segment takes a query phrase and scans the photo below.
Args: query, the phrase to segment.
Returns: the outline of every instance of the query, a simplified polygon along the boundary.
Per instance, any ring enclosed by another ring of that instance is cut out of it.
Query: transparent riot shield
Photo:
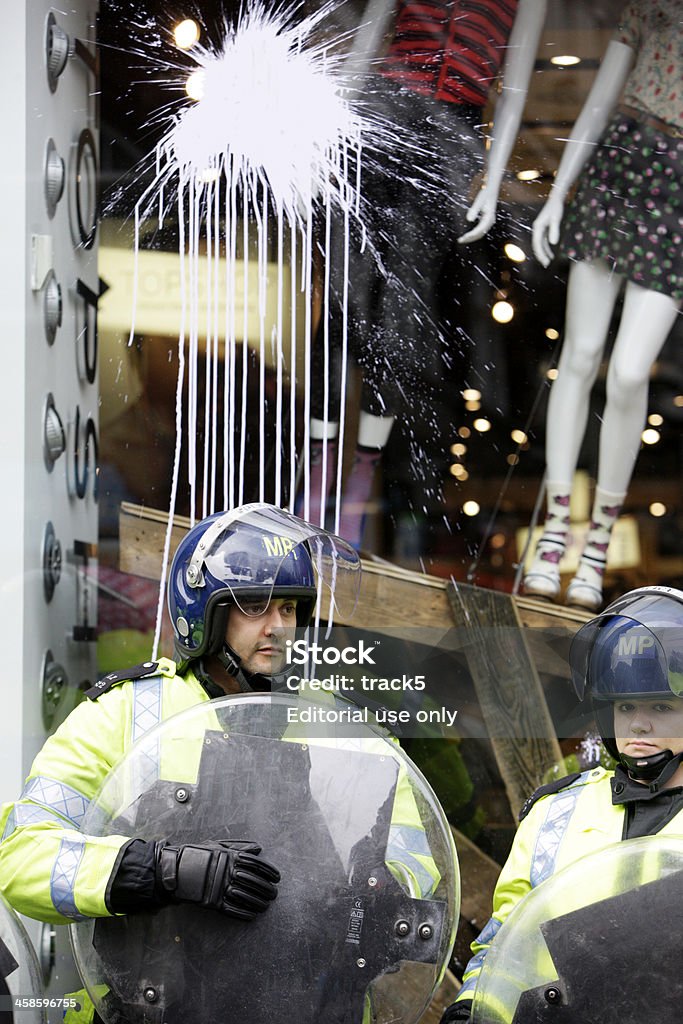
[[[450,957],[459,910],[459,877],[450,830],[435,796],[415,766],[387,736],[365,724],[332,721],[334,710],[348,711],[347,702],[325,701],[325,727],[320,727],[320,706],[292,697],[260,694],[222,698],[200,705],[174,717],[146,735],[111,774],[82,824],[85,833],[190,842],[224,839],[254,840],[283,876],[276,901],[253,922],[239,922],[215,911],[190,905],[169,906],[156,912],[81,922],[71,928],[75,956],[84,981],[106,1024],[184,1024],[188,1021],[230,1020],[232,1024],[318,1024],[414,1024],[423,1013]]]
[[[683,1000],[683,974],[681,966],[683,887],[683,839],[655,836],[618,843],[583,858],[548,879],[526,897],[501,928],[487,954],[475,992],[471,1024],[641,1024],[644,1020],[667,1024],[680,1023]]]
[[[40,970],[35,952],[28,935],[18,916],[0,894],[0,1024],[43,1024],[47,1019],[46,1012],[51,1000],[44,996]]]

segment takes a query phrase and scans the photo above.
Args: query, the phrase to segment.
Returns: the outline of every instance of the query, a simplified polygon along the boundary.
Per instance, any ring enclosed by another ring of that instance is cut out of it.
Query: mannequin
[[[607,393],[600,434],[596,493],[588,534],[579,567],[565,594],[566,603],[596,611],[602,605],[602,581],[610,536],[632,476],[647,412],[649,373],[675,321],[683,295],[679,186],[683,164],[682,0],[638,0],[627,5],[583,109],[565,149],[550,196],[533,225],[533,249],[540,262],[547,267],[559,240],[565,197],[578,177],[580,186],[566,213],[562,248],[573,261],[569,276],[564,344],[548,407],[546,443],[547,477],[545,526],[523,585],[526,593],[554,599],[560,594],[559,562],[568,540],[570,488],[587,422],[590,392],[599,368],[615,303],[625,280],[623,309],[607,375]]]
[[[473,129],[480,124],[490,85],[505,55],[502,94],[498,101],[504,127],[495,143],[496,163],[489,161],[488,182],[467,214],[468,219],[481,215],[480,225],[492,223],[491,196],[498,191],[509,152],[516,137],[546,11],[546,0],[508,0],[495,4],[496,21],[506,27],[498,39],[493,38],[487,60],[469,82],[458,62],[458,53],[467,42],[467,14],[450,2],[432,3],[426,15],[422,6],[399,0],[394,37],[376,91],[379,106],[391,119],[418,134],[429,124],[429,178],[424,187],[415,187],[415,153],[392,155],[378,173],[371,168],[363,174],[368,197],[368,235],[378,248],[361,259],[352,245],[350,275],[349,347],[364,374],[356,452],[343,492],[337,531],[355,546],[360,547],[365,512],[377,467],[397,415],[413,414],[430,414],[418,380],[437,383],[440,379],[439,336],[433,315],[439,274],[447,254],[457,238],[459,214],[455,207],[464,183],[472,179],[481,164],[480,145]],[[297,504],[297,512],[316,524],[324,523],[327,501],[336,482],[342,360],[338,309],[330,301],[328,325],[320,328],[314,351],[309,488],[305,486]],[[434,9],[453,49],[421,54],[411,47],[415,24]],[[460,240],[474,240],[474,230]],[[321,335],[330,331],[324,347]]]

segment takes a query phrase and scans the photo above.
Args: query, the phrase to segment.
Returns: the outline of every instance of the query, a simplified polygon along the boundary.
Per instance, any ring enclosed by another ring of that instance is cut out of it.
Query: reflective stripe
[[[435,879],[421,862],[416,859],[416,855],[428,857],[432,857],[424,830],[413,826],[402,825],[390,827],[386,855],[387,862],[396,862],[409,870],[417,882],[422,897],[429,895],[435,887]]]
[[[3,831],[2,841],[10,836],[14,831],[16,827],[40,823],[46,821],[54,821],[64,826],[65,822],[57,813],[50,809],[36,805],[24,805],[18,804],[13,809],[8,818],[4,832]]]
[[[530,882],[533,887],[537,886],[554,872],[557,853],[576,805],[579,794],[583,787],[577,786],[560,792],[548,801],[548,808],[545,820],[537,835],[530,873]]]
[[[82,793],[60,781],[54,780],[48,777],[37,776],[29,780],[21,795],[20,800],[28,799],[52,809],[79,829],[90,802]]]
[[[479,971],[483,966],[486,955],[488,952],[488,947],[485,949],[480,951],[470,959],[466,967],[466,972]]]
[[[161,722],[161,692],[163,676],[157,675],[135,681],[132,711],[132,742],[138,740]],[[136,775],[134,783],[138,793],[144,791],[159,778],[160,764],[160,749],[159,740],[156,736],[140,744],[134,763]]]
[[[75,904],[74,889],[77,872],[84,853],[85,845],[84,839],[76,839],[66,838],[62,840],[54,865],[50,882],[50,892],[52,901],[55,908],[62,916],[75,920],[85,919],[78,911]]]
[[[396,826],[392,825],[389,830],[388,849],[404,850],[409,853],[430,857],[432,856],[427,840],[425,831],[420,827],[405,825]]]
[[[470,959],[466,966],[464,973],[466,975],[475,970],[480,970],[483,965],[490,944],[493,940],[501,927],[502,922],[495,918],[491,917],[475,940],[476,943],[486,946],[486,948],[481,950]],[[478,978],[473,978],[463,985],[459,992],[465,991],[467,985],[473,988],[476,984]]]
[[[16,828],[16,807],[13,808],[8,817],[0,843],[10,836]]]
[[[8,818],[2,837],[2,841],[10,836],[16,827],[34,824],[51,820],[63,825],[70,824],[79,830],[90,802],[82,793],[63,783],[45,776],[37,776],[29,780]],[[18,801],[32,801],[32,803],[22,803]]]
[[[500,929],[502,922],[495,918],[491,917],[478,936],[475,941],[480,944],[487,945],[491,943]]]
[[[133,717],[132,728],[132,741],[134,742],[160,722],[161,718],[161,688],[162,676],[156,675],[135,681],[132,712]]]
[[[461,987],[458,992],[458,995],[456,1001],[457,1002],[463,994],[467,992],[472,991],[476,988],[478,977],[472,977],[465,981],[464,981]],[[469,970],[469,964],[468,967],[466,970]]]

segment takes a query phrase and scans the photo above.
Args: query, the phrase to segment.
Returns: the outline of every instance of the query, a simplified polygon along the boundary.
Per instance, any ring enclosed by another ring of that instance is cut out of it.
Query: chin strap
[[[624,754],[620,754],[620,760],[626,769],[630,777],[635,781],[647,784],[651,793],[657,793],[673,776],[683,760],[683,752],[676,755],[668,749],[648,757],[636,758]]]
[[[269,692],[273,686],[271,677],[257,673],[247,673],[241,666],[241,659],[232,648],[224,643],[222,648],[217,654],[218,659],[228,674],[234,677],[238,684],[241,691],[245,693],[260,692]]]

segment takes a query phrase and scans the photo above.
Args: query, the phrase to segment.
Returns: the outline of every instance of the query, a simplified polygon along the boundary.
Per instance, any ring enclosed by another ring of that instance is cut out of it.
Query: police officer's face
[[[647,757],[668,749],[675,754],[683,752],[683,700],[673,697],[669,699],[625,699],[614,703],[614,724],[616,745],[620,752],[632,757]]]
[[[296,612],[297,600],[290,598],[279,598],[271,601],[266,610],[258,614],[248,614],[235,606],[230,608],[226,633],[226,642],[241,659],[241,667],[248,672],[269,675],[281,672],[285,664],[285,643],[287,639],[293,639],[296,625]]]

